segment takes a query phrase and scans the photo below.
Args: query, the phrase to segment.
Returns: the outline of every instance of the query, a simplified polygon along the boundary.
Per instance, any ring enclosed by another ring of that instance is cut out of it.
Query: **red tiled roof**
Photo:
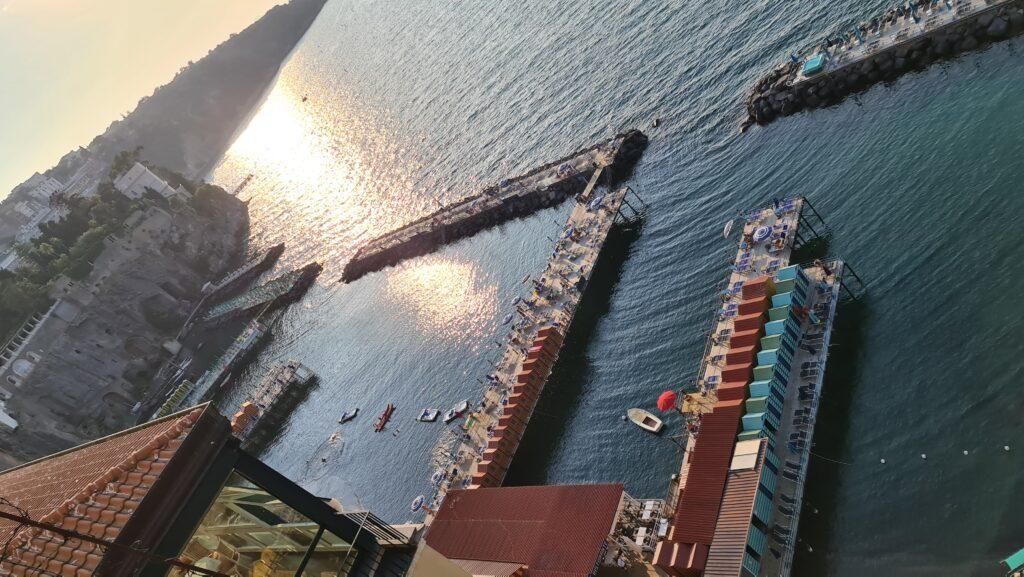
[[[0,473],[0,494],[25,511],[32,519],[112,542],[121,531],[202,413],[202,407],[185,414],[180,414],[83,445]],[[68,539],[38,528],[24,527],[19,530],[15,522],[0,519],[0,540],[6,541],[15,532],[8,557],[0,566],[0,574],[12,575],[34,574],[39,570],[71,577],[91,574],[104,556],[103,548],[77,539]]]
[[[680,492],[673,528],[670,538],[674,542],[711,544],[722,498],[726,477],[731,461],[740,419],[743,413],[743,400],[719,401],[712,412],[704,415],[692,454],[686,481]]]
[[[721,385],[716,390],[717,400],[722,401],[737,400],[737,399],[745,401],[748,397],[749,390],[747,382],[730,381]]]
[[[760,296],[747,299],[745,299],[740,302],[737,309],[739,315],[746,315],[757,314],[762,315],[767,314],[770,307],[770,301],[767,296]]]
[[[726,365],[739,365],[747,363],[753,363],[756,359],[756,357],[759,347],[757,343],[747,346],[736,346],[735,343],[726,355]]]
[[[450,491],[424,537],[427,544],[448,558],[519,563],[527,566],[529,577],[584,577],[593,570],[606,539],[611,532],[623,490],[622,484],[598,485],[482,488]]]
[[[761,276],[756,278],[745,281],[741,289],[743,300],[764,296],[771,296],[775,294],[775,286],[770,276]]]
[[[754,313],[752,314],[737,316],[734,320],[734,331],[737,332],[756,330],[764,324],[765,316],[759,313]]]
[[[721,372],[721,377],[722,381],[738,381],[748,382],[751,378],[753,374],[754,363],[753,361],[732,365],[726,365]]]

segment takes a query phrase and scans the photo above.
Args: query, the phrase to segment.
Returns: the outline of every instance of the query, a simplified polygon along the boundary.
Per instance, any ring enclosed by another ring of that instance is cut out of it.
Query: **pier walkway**
[[[684,417],[685,451],[679,474],[674,477],[666,503],[674,521],[650,554],[653,564],[672,574],[788,576],[792,562],[805,479],[834,320],[846,272],[857,278],[842,261],[820,262],[805,268],[791,263],[793,252],[804,241],[800,226],[814,230],[804,211],[814,211],[804,198],[783,200],[746,215],[739,248],[728,279],[720,294],[720,301],[695,381],[683,388],[679,407]]]
[[[405,259],[426,254],[441,246],[514,218],[525,216],[540,209],[552,206],[583,190],[593,175],[617,168],[628,170],[646,147],[647,137],[639,131],[633,129],[518,177],[506,180],[421,218],[373,240],[361,247],[344,269],[342,281],[351,282],[366,274],[395,264]]]
[[[217,322],[260,308],[282,303],[287,300],[294,300],[302,294],[319,274],[323,267],[317,263],[312,263],[299,269],[284,274],[264,284],[254,288],[236,297],[210,307],[201,318],[205,322]]]
[[[908,4],[897,5],[870,21],[830,35],[807,49],[791,55],[791,60],[775,68],[756,83],[747,101],[748,118],[743,124],[743,129],[754,123],[765,125],[779,117],[835,103],[878,82],[892,80],[909,72],[1024,32],[1024,0],[913,0]]]
[[[829,74],[845,67],[859,63],[879,53],[912,43],[922,38],[965,20],[976,18],[988,12],[996,12],[1005,4],[1014,0],[956,0],[947,4],[939,2],[934,10],[920,10],[917,21],[909,14],[894,21],[881,23],[875,32],[870,33],[861,40],[850,39],[842,45],[835,46],[830,52],[831,56],[818,73],[809,76],[804,73],[805,69],[802,65],[794,77],[794,85]],[[805,63],[816,55],[810,53],[801,62]]]
[[[516,438],[502,445],[503,463],[490,468],[487,479],[490,485],[499,485],[532,412],[532,408],[543,387],[566,333],[572,322],[586,286],[612,226],[620,217],[620,210],[631,190],[625,186],[603,196],[577,202],[543,272],[534,282],[535,291],[517,307],[518,318],[505,339],[508,345],[494,372],[489,375],[484,398],[466,418],[462,439],[450,453],[450,459],[435,476],[438,482],[437,493],[430,503],[434,511],[449,489],[475,486],[474,479],[480,481],[481,467],[487,453],[493,453],[496,428],[508,422],[507,410],[523,384],[524,364],[534,364],[528,359],[530,346],[544,332],[556,338],[544,354],[550,359],[539,379],[531,381],[530,402],[527,412],[516,413]]]
[[[811,448],[823,390],[827,359],[846,269],[844,261],[836,260],[822,265],[804,269],[812,288],[809,292],[806,308],[816,312],[817,322],[809,318],[804,320],[801,327],[802,342],[795,355],[780,419],[775,453],[783,470],[776,487],[776,494],[771,506],[776,511],[782,513],[776,521],[779,530],[771,538],[781,556],[766,555],[761,558],[762,571],[760,575],[787,577],[791,571],[807,473],[811,458]],[[801,393],[801,387],[810,387],[810,393]]]

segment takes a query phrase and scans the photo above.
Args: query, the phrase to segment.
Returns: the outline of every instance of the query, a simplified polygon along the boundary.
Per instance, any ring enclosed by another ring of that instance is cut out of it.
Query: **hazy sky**
[[[156,87],[169,81],[189,60],[197,60],[230,35],[246,27],[281,0],[0,0],[0,198],[33,173],[51,167],[63,154],[90,141]]]

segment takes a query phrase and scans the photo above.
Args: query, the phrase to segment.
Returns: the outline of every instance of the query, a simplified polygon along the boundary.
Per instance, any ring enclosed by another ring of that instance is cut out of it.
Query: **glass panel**
[[[201,567],[236,577],[290,577],[294,576],[321,526],[237,473],[233,472],[183,551],[183,560]],[[357,555],[345,541],[325,530],[301,575],[320,577],[343,577]],[[174,569],[170,575],[177,577],[200,577],[198,573]]]

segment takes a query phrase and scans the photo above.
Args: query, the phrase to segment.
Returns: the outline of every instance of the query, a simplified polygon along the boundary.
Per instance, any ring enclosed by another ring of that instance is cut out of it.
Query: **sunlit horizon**
[[[64,154],[89,143],[112,123],[135,108],[138,100],[170,81],[179,70],[253,22],[282,0],[231,0],[209,3],[192,0],[153,2],[134,2],[123,0],[0,0],[0,55],[4,56],[0,73],[0,127],[0,151],[5,161],[0,168],[0,199],[35,172],[42,172],[54,166]]]

